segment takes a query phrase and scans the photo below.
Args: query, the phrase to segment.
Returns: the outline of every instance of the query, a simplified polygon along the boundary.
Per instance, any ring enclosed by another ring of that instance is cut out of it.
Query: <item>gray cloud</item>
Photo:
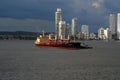
[[[119,7],[120,3],[119,5],[120,1],[120,0],[105,0],[105,1],[104,5],[108,12],[111,13],[116,13],[120,12],[120,5]]]
[[[95,2],[95,0],[92,2],[92,6],[96,8],[99,8],[103,5],[104,1],[105,0],[96,0]]]
[[[12,31],[16,30],[17,31],[32,31],[39,32],[43,30],[46,31],[53,32],[54,24],[54,22],[45,20],[33,19],[20,19],[6,18],[0,18],[0,27],[1,29],[0,30],[7,30]]]
[[[66,1],[62,2],[64,1],[54,0],[56,1],[46,0],[2,0],[4,1],[0,1],[0,10],[1,14],[0,12],[0,17],[7,17],[22,18],[34,18],[47,19],[52,20],[54,19],[54,15],[53,15],[55,10],[56,10],[57,7],[61,7],[66,5]]]
[[[120,5],[119,7],[120,0],[1,0],[0,3],[0,16],[3,20],[5,17],[5,21],[8,18],[13,19],[13,18],[17,20],[10,20],[12,21],[16,21],[20,22],[20,20],[24,20],[28,19],[35,20],[37,23],[37,20],[41,20],[39,25],[43,24],[41,22],[42,20],[46,21],[53,22],[54,20],[54,15],[57,7],[58,7],[62,8],[63,14],[63,19],[70,23],[72,18],[75,17],[77,17],[79,21],[79,25],[86,24],[90,25],[91,29],[93,26],[99,28],[97,27],[104,26],[108,26],[108,17],[110,13],[116,13],[120,12]],[[31,28],[35,22],[29,25],[32,25],[28,28]],[[16,29],[21,29],[17,27],[13,27]],[[0,30],[2,26],[0,23]],[[25,24],[21,23],[23,24],[21,25],[27,25]],[[24,28],[23,26],[20,28]],[[47,27],[48,29],[49,31],[49,27]],[[54,26],[54,25],[53,23],[52,26]],[[7,23],[9,22],[7,21],[6,21]],[[47,24],[49,22],[45,23]],[[7,26],[6,30],[8,28]],[[54,27],[53,27],[53,31],[54,29]]]

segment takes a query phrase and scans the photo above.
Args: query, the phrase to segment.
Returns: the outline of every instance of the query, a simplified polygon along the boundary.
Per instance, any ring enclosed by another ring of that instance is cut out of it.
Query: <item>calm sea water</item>
[[[92,49],[70,50],[59,49],[39,48],[34,45],[34,41],[11,40],[10,40],[1,40],[0,43],[0,80],[120,80],[120,42],[118,41],[109,41],[111,42],[103,41],[86,41],[85,43],[94,48]]]

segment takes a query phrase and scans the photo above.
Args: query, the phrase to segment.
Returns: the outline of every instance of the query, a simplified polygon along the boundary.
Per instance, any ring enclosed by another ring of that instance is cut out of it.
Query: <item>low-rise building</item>
[[[101,27],[98,31],[98,38],[104,40],[111,40],[112,39],[112,35],[110,29],[108,28],[105,29]]]

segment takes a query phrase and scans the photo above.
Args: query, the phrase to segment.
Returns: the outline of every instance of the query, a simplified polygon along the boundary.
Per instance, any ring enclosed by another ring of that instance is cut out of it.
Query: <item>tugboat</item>
[[[61,38],[62,39],[57,39],[57,36],[55,36],[55,39],[52,39],[51,36],[52,35],[46,36],[43,35],[45,34],[41,35],[38,37],[37,38],[35,42],[35,45],[42,48],[56,48],[69,49],[73,49],[71,50],[76,49],[74,50],[79,49],[87,49],[92,47],[88,47],[88,45],[83,44],[85,43],[79,42],[77,42],[73,41],[75,42],[70,41],[70,37],[68,34],[68,39],[63,39],[62,35]]]

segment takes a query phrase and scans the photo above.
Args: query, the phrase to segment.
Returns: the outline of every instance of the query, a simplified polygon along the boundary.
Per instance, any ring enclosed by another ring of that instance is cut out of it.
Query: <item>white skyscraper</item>
[[[57,8],[57,11],[55,13],[55,32],[58,37],[59,34],[59,22],[62,21],[62,12],[61,8]]]
[[[101,27],[102,28],[98,29],[98,38],[100,39],[104,39],[104,31],[105,29]]]
[[[71,31],[71,35],[74,36],[77,34],[77,18],[73,18],[72,21]]]
[[[59,35],[58,36],[60,40],[61,37],[61,35],[63,39],[65,39],[66,27],[66,22],[64,21],[60,21],[59,24]]]
[[[89,30],[88,25],[82,25],[81,30],[81,31],[84,35],[84,39],[89,39]]]
[[[66,26],[66,35],[64,36],[69,37],[67,36],[71,34],[71,26],[72,25],[68,24]]]
[[[115,34],[115,14],[110,14],[109,19],[109,27],[112,34]]]
[[[120,13],[118,13],[117,16],[117,38],[120,39]]]

